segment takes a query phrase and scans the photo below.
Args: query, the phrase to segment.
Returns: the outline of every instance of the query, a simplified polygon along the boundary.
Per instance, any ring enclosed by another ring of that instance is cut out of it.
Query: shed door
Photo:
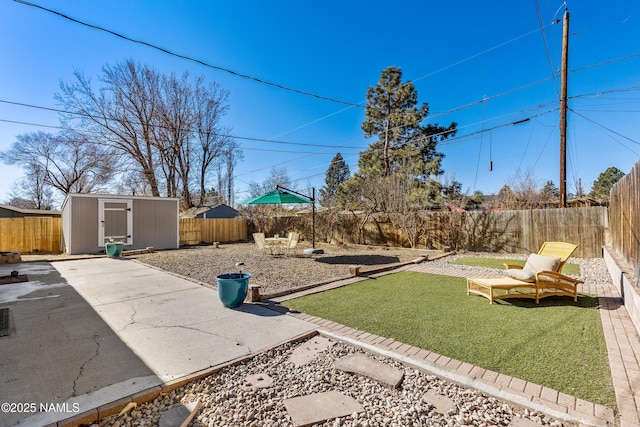
[[[102,247],[107,243],[111,241],[122,242],[126,245],[133,245],[133,224],[132,200],[110,199],[99,199],[99,240],[98,245]]]

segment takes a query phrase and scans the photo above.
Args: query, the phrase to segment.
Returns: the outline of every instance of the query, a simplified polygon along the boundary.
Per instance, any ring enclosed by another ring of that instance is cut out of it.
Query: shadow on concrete
[[[276,317],[281,316],[286,313],[279,312],[273,309],[260,304],[252,304],[244,303],[238,307],[234,308],[228,308],[229,310],[233,310],[239,312],[250,314],[262,317]]]
[[[318,262],[337,265],[382,265],[399,263],[400,259],[396,256],[372,255],[341,255],[339,256],[335,256],[318,258],[314,261]]]
[[[116,334],[85,299],[75,291],[49,262],[4,265],[0,272],[9,267],[29,275],[29,282],[0,286],[0,307],[8,307],[10,312],[10,335],[0,339],[0,394],[8,404],[36,404],[25,409],[6,412],[0,412],[0,425],[14,425],[29,418],[26,424],[43,425],[73,416],[91,409],[80,400],[65,406],[70,412],[59,412],[62,406],[56,406],[52,412],[42,411],[54,404],[69,402],[87,393],[95,393],[106,387],[143,377],[158,384],[159,380],[152,371]]]

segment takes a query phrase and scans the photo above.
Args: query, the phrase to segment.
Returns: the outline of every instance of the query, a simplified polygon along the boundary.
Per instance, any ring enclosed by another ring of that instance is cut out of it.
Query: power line
[[[558,96],[561,95],[557,84],[556,75],[554,69],[550,51],[548,43],[546,38],[545,27],[543,23],[539,5],[538,0],[534,0],[534,3],[538,20],[546,54],[554,84]]]
[[[640,57],[640,53],[635,53],[623,57],[617,58],[586,66],[575,69],[570,72],[578,72],[593,68],[596,68],[601,66],[608,65],[613,63],[631,59],[638,57]]]
[[[127,41],[137,43],[162,52],[175,57],[196,63],[203,66],[220,71],[242,78],[254,81],[258,83],[306,96],[312,97],[318,99],[356,107],[362,107],[361,105],[320,95],[286,86],[259,78],[231,70],[223,67],[210,64],[204,61],[189,56],[183,55],[147,42],[131,38],[122,34],[97,25],[90,24],[71,17],[60,12],[23,0],[14,0],[15,2],[39,9],[48,12],[75,23],[97,30],[102,31]]]
[[[363,140],[365,138],[348,141],[342,144],[336,145],[315,144],[259,138],[227,134],[212,133],[211,135],[214,136],[260,142],[267,142],[279,144],[302,146],[321,147],[324,149],[331,148],[349,148],[360,149],[366,147],[352,146],[347,146],[348,143]],[[0,103],[20,106],[54,112],[74,115],[81,117],[93,118],[90,114],[72,112],[56,108],[50,107],[39,106],[31,104],[5,100],[0,99]],[[555,100],[546,104],[538,105],[537,107],[528,109],[522,109],[495,117],[488,119],[488,121],[494,121],[514,114],[531,111],[538,110],[547,106],[555,102]],[[35,126],[46,127],[57,129],[66,129],[62,126],[40,125],[35,123],[6,120],[1,121]],[[476,122],[457,128],[458,130],[474,126],[481,122]],[[431,136],[435,137],[450,133],[450,131],[444,131]],[[150,126],[161,129],[167,129],[163,126],[154,124]],[[400,125],[393,128],[396,129],[404,127],[404,125]],[[107,118],[110,121],[120,121],[115,119]],[[250,149],[254,147],[241,147],[244,149]],[[441,144],[448,142],[442,140]],[[517,121],[509,124],[517,124]],[[80,131],[75,129],[69,129],[71,130]]]
[[[285,141],[235,135],[218,133],[210,133],[211,136],[231,138],[259,142],[270,142],[278,144],[317,147],[342,148],[342,145],[334,146],[330,146],[322,144],[315,144],[289,141]],[[37,109],[78,116],[80,117],[93,118],[91,115],[63,110],[55,108],[41,106],[25,103],[0,99],[0,103],[13,105]],[[168,129],[167,127],[160,125],[152,124],[151,127],[162,129]],[[41,125],[23,122],[14,122],[21,124],[28,124],[36,126],[47,127],[46,125]],[[114,121],[119,122],[123,120],[107,118],[108,121]],[[58,126],[48,126],[51,127],[61,129],[65,129],[64,127]],[[347,148],[362,148],[360,147],[344,147]],[[187,129],[187,131],[193,131],[193,129]],[[127,123],[131,123],[128,120]]]
[[[505,91],[501,93],[490,96],[483,96],[483,98],[463,105],[452,109],[441,112],[436,112],[432,113],[430,117],[434,118],[460,111],[483,103],[490,100],[517,92],[543,83],[548,81],[552,79],[552,76],[544,79],[534,82],[512,89]]]
[[[218,134],[215,136],[227,136],[232,138],[252,140],[253,141],[262,141],[279,143],[284,144],[291,144],[307,146],[331,148],[352,149],[361,149],[364,147],[336,146],[330,146],[319,144],[309,144],[278,141],[264,140],[256,138],[241,137],[230,135],[222,135]],[[78,133],[82,132],[86,133],[88,131],[70,128],[66,127],[42,124],[29,122],[5,119],[0,119],[0,122],[17,124],[30,126],[63,130],[70,130]],[[239,147],[243,150],[268,152],[285,153],[295,153],[300,154],[302,151],[269,149],[249,147]],[[322,154],[317,152],[308,152],[304,154]]]
[[[598,127],[607,131],[611,133],[627,140],[637,145],[640,145],[640,142],[619,133],[595,121],[576,111],[572,109],[569,110],[572,111],[572,112]],[[633,152],[637,155],[638,153]]]
[[[630,86],[630,87],[614,89],[603,91],[595,92],[587,94],[576,95],[569,98],[578,98],[595,97],[599,97],[602,95],[613,93],[624,92],[639,90],[640,90],[640,86]],[[619,98],[622,99],[627,99],[625,98]]]
[[[544,115],[557,110],[557,107],[553,109],[541,112],[516,121],[510,121],[464,135],[455,136],[440,142],[439,145],[443,146],[458,143],[476,135],[513,125],[526,120]],[[276,164],[263,167],[250,172],[244,173],[238,176],[245,175],[305,158],[314,155],[321,154],[329,149],[358,148],[363,147],[350,147],[345,145],[358,140],[351,140],[339,145],[328,146],[317,144],[302,144],[321,147],[324,149],[313,152],[307,152],[302,156],[284,161]],[[50,128],[63,130],[68,129],[73,131],[75,130],[58,126],[48,125],[4,119],[0,119],[0,122],[22,124],[32,126]],[[446,135],[451,133],[450,129],[431,135],[428,138]],[[528,110],[520,110],[512,113],[496,117],[493,120],[526,111]],[[478,124],[477,123],[472,123],[456,130],[467,128]],[[542,109],[550,104],[541,105],[534,109]],[[230,134],[226,136],[240,139],[244,137],[237,137]],[[260,140],[257,138],[246,138],[250,140]],[[262,151],[262,149],[254,149],[257,151]],[[274,142],[276,141],[263,140],[269,142]],[[281,140],[280,143],[288,143]],[[40,107],[44,109],[49,109],[46,107]],[[298,150],[293,153],[300,153]],[[298,143],[289,143],[293,145]],[[17,103],[9,102],[15,104]]]
[[[411,82],[415,82],[434,75],[441,72],[454,67],[475,58],[499,48],[518,40],[536,32],[537,28],[531,31],[516,37],[512,39],[472,55],[436,70],[427,74],[408,81]]]

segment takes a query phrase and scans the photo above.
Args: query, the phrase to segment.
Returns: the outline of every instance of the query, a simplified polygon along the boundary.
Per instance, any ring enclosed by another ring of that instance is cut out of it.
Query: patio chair
[[[270,253],[272,250],[271,248],[266,242],[264,233],[253,233],[253,238],[255,243],[262,255],[263,255],[268,249]]]
[[[577,247],[576,245],[560,242],[545,242],[542,246],[538,254],[531,254],[524,266],[505,264],[507,268],[506,275],[512,278],[524,282],[535,283],[535,294],[536,304],[542,298],[552,296],[569,296],[573,298],[574,302],[577,302],[577,285],[585,282],[560,273],[564,264]]]
[[[286,243],[286,248],[288,253],[292,253],[293,252],[296,256],[297,254],[297,248],[299,240],[299,233],[297,232],[290,232],[288,236],[288,240]]]

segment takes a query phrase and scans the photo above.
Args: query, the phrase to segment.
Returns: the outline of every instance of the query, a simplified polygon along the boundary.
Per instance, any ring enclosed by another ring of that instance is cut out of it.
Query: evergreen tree
[[[329,167],[327,170],[325,178],[325,186],[320,191],[320,202],[322,205],[329,206],[334,204],[338,189],[341,183],[347,180],[350,176],[350,171],[348,166],[339,152],[333,158]]]
[[[395,67],[389,67],[383,71],[377,86],[368,88],[366,97],[367,101],[365,113],[366,118],[362,125],[362,129],[366,137],[376,136],[378,140],[374,142],[360,155],[359,172],[365,176],[376,175],[389,175],[396,172],[424,183],[432,176],[442,175],[441,162],[443,155],[435,150],[437,143],[456,134],[456,123],[452,123],[447,127],[432,124],[422,125],[429,112],[428,103],[418,104],[417,92],[411,82],[402,83],[402,70]]]
[[[545,183],[545,184],[541,190],[540,193],[543,199],[548,200],[553,200],[558,198],[560,194],[560,189],[553,183],[554,182],[550,180]]]
[[[615,167],[610,167],[603,171],[594,182],[592,188],[590,195],[596,199],[608,201],[610,192],[611,189],[616,182],[622,178],[625,174],[621,171]]]

